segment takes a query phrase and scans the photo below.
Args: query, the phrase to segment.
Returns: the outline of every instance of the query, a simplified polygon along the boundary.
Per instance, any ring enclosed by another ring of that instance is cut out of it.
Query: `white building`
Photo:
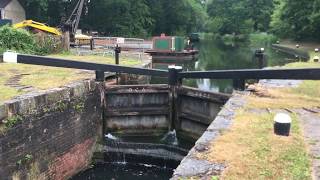
[[[26,14],[24,9],[18,0],[0,0],[0,20],[3,19],[7,19],[12,20],[13,25],[14,24],[22,21],[26,19]]]

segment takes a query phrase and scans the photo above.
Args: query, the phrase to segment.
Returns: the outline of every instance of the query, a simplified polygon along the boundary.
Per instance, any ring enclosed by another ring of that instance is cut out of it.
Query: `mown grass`
[[[320,68],[320,63],[318,62],[296,62],[294,63],[290,63],[284,66],[286,68]]]
[[[51,57],[67,59],[81,61],[93,62],[97,63],[110,64],[115,64],[115,58],[111,56],[90,55],[82,56],[73,55],[69,53],[60,53],[62,54],[57,54],[49,55],[49,57]],[[129,66],[135,66],[141,64],[141,60],[140,62],[139,60],[125,57],[120,57],[120,65]]]
[[[77,70],[49,67],[31,65],[17,64],[13,64],[1,63],[0,66],[1,77],[0,78],[0,101],[8,100],[16,96],[25,93],[7,85],[6,84],[10,77],[12,77],[17,74],[29,74],[22,77],[19,83],[20,85],[31,86],[37,89],[41,90],[45,90],[51,88],[62,86],[77,80],[89,78],[94,76],[87,73],[78,73],[81,71]]]
[[[21,78],[19,84],[27,86],[31,86],[36,89],[43,90],[62,86],[72,82],[84,79],[94,78],[94,73],[86,72],[74,69],[60,68],[42,66],[19,64],[14,64],[0,63],[0,102],[3,101],[8,100],[18,95],[25,93],[14,88],[5,85],[9,78],[17,74],[29,74]],[[99,63],[110,64],[114,64],[114,60],[112,57],[94,56],[77,56],[66,53],[64,54],[49,55],[52,57],[81,61],[86,61]],[[134,59],[124,58],[120,58],[120,64],[127,66],[134,66],[138,65],[142,62]]]
[[[231,128],[216,140],[210,147],[209,151],[202,157],[214,162],[224,163],[228,166],[219,179],[228,179],[232,180],[241,179],[299,179],[310,179],[311,174],[310,165],[310,161],[307,152],[302,133],[296,116],[292,114],[293,120],[292,129],[290,137],[282,137],[274,135],[273,130],[273,114],[255,114],[251,112],[243,110],[239,110]]]
[[[248,108],[267,108],[271,109],[288,108],[297,108],[306,107],[304,108],[316,107],[320,105],[320,81],[303,81],[298,87],[294,88],[283,88],[279,89],[279,88],[268,89],[266,93],[267,93],[267,97],[260,97],[248,96]],[[295,63],[291,63],[284,66],[287,68],[320,68],[320,63],[308,62],[297,62]]]
[[[289,137],[283,137],[274,135],[273,130],[273,118],[275,114],[271,113],[267,110],[277,109],[308,108],[319,107],[320,103],[320,81],[303,81],[297,88],[283,88],[263,89],[263,96],[249,95],[245,97],[247,103],[244,107],[238,110],[231,128],[223,133],[218,139],[211,144],[208,152],[204,154],[199,154],[198,157],[204,159],[214,162],[224,163],[228,167],[218,179],[228,179],[232,180],[241,179],[262,179],[281,180],[285,179],[304,180],[311,179],[311,158],[308,154],[308,146],[304,139],[303,132],[299,123],[298,116],[293,113],[290,114],[293,119],[291,133]],[[320,67],[319,63],[293,63],[286,66],[287,67],[299,68],[306,67]]]
[[[299,87],[295,88],[267,89],[266,96],[262,97],[251,96],[247,97],[248,103],[248,108],[275,109],[281,109],[300,108],[304,107],[307,108],[318,107],[320,104],[320,82],[316,81],[304,81]]]

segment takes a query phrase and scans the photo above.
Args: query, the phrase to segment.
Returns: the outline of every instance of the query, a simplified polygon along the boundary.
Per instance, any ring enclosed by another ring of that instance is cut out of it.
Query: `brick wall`
[[[2,128],[0,136],[0,179],[52,179],[56,180],[68,178],[86,167],[90,162],[93,149],[100,133],[101,114],[100,103],[100,95],[98,85],[91,81],[84,81],[66,87],[54,89],[47,92],[26,95],[22,97],[0,104],[0,127]],[[18,121],[10,128],[4,128],[6,124],[13,120]]]

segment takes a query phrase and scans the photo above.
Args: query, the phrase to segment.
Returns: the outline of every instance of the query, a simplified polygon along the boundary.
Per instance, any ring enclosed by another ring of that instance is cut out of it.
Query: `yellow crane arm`
[[[37,22],[30,20],[25,20],[21,22],[13,25],[14,28],[21,28],[30,27],[44,31],[55,35],[59,35],[59,36],[63,34],[56,28],[51,27],[46,25],[42,23]]]

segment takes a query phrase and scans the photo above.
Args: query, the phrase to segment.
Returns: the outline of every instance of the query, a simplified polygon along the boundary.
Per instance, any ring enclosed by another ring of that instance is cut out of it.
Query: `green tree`
[[[307,2],[298,0],[276,0],[276,7],[272,19],[271,27],[273,32],[282,37],[291,37],[298,40],[306,39],[315,37],[313,33],[317,31],[318,23],[319,4],[318,0],[311,0]]]
[[[313,10],[311,15],[310,18],[311,31],[310,36],[314,37],[315,38],[319,41],[320,39],[320,22],[319,24],[320,20],[320,0],[315,0],[313,6]]]
[[[248,11],[248,16],[253,22],[253,27],[254,31],[266,31],[269,29],[269,25],[271,20],[271,16],[273,11],[274,6],[273,5],[273,0],[248,0],[246,1],[247,5],[245,6],[247,6],[246,10]]]
[[[184,35],[191,32],[200,31],[204,28],[204,22],[207,16],[204,3],[200,0],[138,0],[134,1],[130,0],[87,0],[87,2],[80,21],[79,28],[86,30],[91,30],[98,31],[103,34],[111,36],[135,36],[144,37],[154,35],[158,35],[162,33],[173,35],[179,34]],[[21,1],[27,12],[27,18],[37,21],[49,24],[51,26],[58,26],[69,17],[78,0],[21,0]]]
[[[245,34],[251,32],[253,24],[251,18],[250,20],[248,9],[247,11],[248,6],[247,1],[239,0],[223,0],[225,1],[217,0],[212,0],[210,4],[208,4],[208,14],[210,17],[208,31],[210,31],[211,27],[214,32],[218,32],[221,34]]]

